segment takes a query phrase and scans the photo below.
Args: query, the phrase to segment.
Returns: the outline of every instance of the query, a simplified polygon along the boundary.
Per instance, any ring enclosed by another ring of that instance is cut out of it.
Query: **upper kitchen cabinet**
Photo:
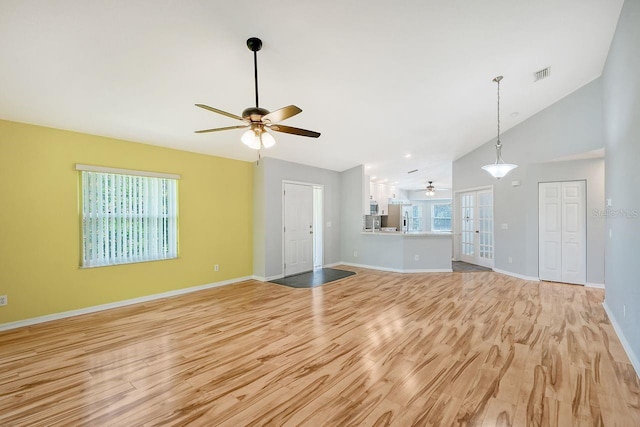
[[[379,183],[370,183],[370,199],[377,202],[378,206],[378,215],[388,215],[388,206],[391,199],[395,199],[397,195],[397,191],[396,187],[383,184]]]

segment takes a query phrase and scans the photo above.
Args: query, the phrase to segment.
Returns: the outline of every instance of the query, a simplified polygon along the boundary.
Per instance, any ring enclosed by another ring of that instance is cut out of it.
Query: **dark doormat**
[[[453,272],[475,272],[492,271],[492,269],[481,266],[468,263],[460,261],[452,261],[452,268]]]
[[[270,282],[295,288],[310,288],[319,286],[329,282],[344,278],[356,274],[355,272],[328,268],[324,268],[318,270],[294,275],[270,281]]]

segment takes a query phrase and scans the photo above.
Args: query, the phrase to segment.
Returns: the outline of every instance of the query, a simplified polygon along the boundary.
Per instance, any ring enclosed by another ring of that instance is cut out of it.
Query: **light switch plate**
[[[507,230],[508,228],[508,223],[502,223],[501,225],[501,229],[503,230]]]

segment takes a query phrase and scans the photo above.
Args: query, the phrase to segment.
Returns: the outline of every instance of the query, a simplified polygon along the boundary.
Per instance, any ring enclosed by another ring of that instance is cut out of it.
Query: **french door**
[[[459,195],[460,223],[460,260],[466,262],[490,268],[493,268],[494,256],[493,213],[493,194],[491,189],[465,192]]]

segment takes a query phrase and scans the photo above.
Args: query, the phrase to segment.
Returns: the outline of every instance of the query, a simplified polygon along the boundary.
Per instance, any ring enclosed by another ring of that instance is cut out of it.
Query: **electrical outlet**
[[[414,255],[414,260],[417,261],[419,260],[419,255],[417,254]]]
[[[8,299],[7,295],[0,295],[0,306],[6,306],[8,303]]]
[[[214,266],[214,271],[217,271],[215,272],[219,271],[219,265],[217,264],[215,265]]]
[[[508,263],[510,263],[510,265],[513,261],[512,257],[508,257]]]
[[[353,255],[354,257],[358,257],[358,252],[355,250],[354,249]]]

